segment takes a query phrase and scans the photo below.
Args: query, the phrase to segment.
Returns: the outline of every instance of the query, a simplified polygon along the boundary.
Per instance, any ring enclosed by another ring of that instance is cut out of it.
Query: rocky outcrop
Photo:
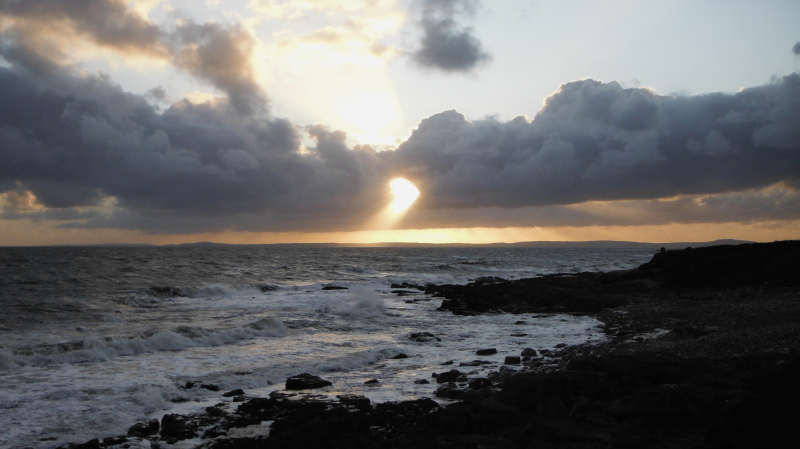
[[[307,373],[302,373],[302,374],[290,377],[286,382],[286,390],[299,390],[320,388],[332,385],[332,382]]]

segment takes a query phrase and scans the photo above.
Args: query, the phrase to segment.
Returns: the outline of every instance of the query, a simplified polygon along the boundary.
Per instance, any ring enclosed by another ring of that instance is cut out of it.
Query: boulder
[[[241,389],[236,389],[230,391],[223,394],[221,395],[224,397],[228,397],[241,396],[245,394],[243,390]]]
[[[506,356],[504,362],[504,364],[510,365],[513,364],[520,364],[520,357],[518,356]]]
[[[159,421],[155,419],[145,422],[140,422],[135,424],[129,428],[127,432],[127,436],[143,438],[159,433],[160,427]]]
[[[531,348],[526,348],[524,349],[523,349],[520,355],[526,357],[536,357],[538,356],[537,351]]]
[[[302,374],[290,377],[286,382],[286,390],[297,390],[321,388],[332,385],[332,382],[328,381],[316,376],[306,373],[302,373]]]
[[[465,391],[458,388],[453,382],[441,386],[435,391],[435,396],[447,399],[452,399],[456,400],[463,399],[465,395]]]
[[[410,340],[416,342],[426,342],[434,340],[440,341],[440,339],[436,338],[435,335],[429,332],[419,332],[415,333],[412,333],[408,336]]]
[[[492,355],[497,353],[497,349],[495,348],[489,348],[485,349],[481,349],[476,351],[476,355]]]
[[[176,441],[194,438],[196,435],[196,429],[189,417],[176,414],[168,414],[162,417],[160,434],[162,438],[168,441]]]
[[[442,383],[455,382],[463,374],[457,370],[449,370],[451,371],[440,373],[436,378],[438,383]]]
[[[486,378],[474,378],[469,381],[469,388],[473,390],[479,390],[491,386],[492,383],[490,379]]]

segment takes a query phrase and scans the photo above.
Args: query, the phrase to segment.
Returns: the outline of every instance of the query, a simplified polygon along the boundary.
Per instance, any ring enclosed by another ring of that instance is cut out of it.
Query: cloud
[[[411,54],[412,60],[421,67],[436,69],[447,72],[468,72],[489,61],[491,57],[483,48],[481,41],[473,34],[472,28],[460,26],[457,19],[463,16],[473,16],[477,2],[468,0],[423,0],[422,5],[422,13],[418,25],[422,31],[422,36],[419,48]]]
[[[800,41],[793,46],[792,50],[795,55],[800,55]]]
[[[0,54],[6,59],[25,67],[40,76],[56,72],[59,67],[72,66],[74,62],[69,54],[69,47],[85,46],[87,42],[125,54],[137,54],[168,61],[195,77],[208,82],[228,95],[230,103],[239,113],[247,115],[266,110],[266,99],[257,82],[251,55],[256,45],[256,38],[239,24],[225,25],[214,23],[199,24],[189,20],[181,20],[171,28],[159,26],[128,7],[127,3],[120,0],[91,0],[76,2],[64,2],[52,0],[1,0],[0,5],[1,18],[9,24],[0,35]]]
[[[531,122],[522,116],[506,122],[489,119],[470,121],[456,111],[447,111],[425,119],[392,156],[395,168],[420,181],[424,196],[420,200],[427,209],[539,206],[604,201],[665,198],[678,195],[723,193],[765,187],[782,181],[792,188],[800,187],[800,74],[794,73],[768,85],[746,89],[734,94],[719,93],[689,97],[661,96],[642,88],[624,89],[617,82],[604,83],[589,79],[565,84],[545,101],[544,106]]]
[[[415,183],[423,193],[401,226],[427,227],[634,224],[800,218],[800,74],[794,73],[769,84],[736,92],[689,96],[663,96],[645,88],[623,88],[620,84],[587,79],[566,83],[547,99],[535,118],[469,120],[457,111],[445,111],[422,120],[408,139],[393,150],[379,152],[368,146],[349,147],[345,133],[322,125],[302,126],[270,115],[267,99],[257,84],[251,56],[258,40],[242,25],[182,21],[160,27],[116,0],[92,0],[95,10],[55,1],[0,2],[3,24],[0,53],[8,63],[0,66],[0,194],[2,218],[53,221],[65,227],[139,229],[146,232],[275,231],[355,231],[389,203],[388,180],[401,175]],[[60,41],[51,39],[54,32],[122,52],[140,54],[166,61],[225,92],[226,97],[172,101],[161,87],[140,96],[128,93],[107,76],[82,73],[72,63]],[[460,0],[427,0],[422,20],[451,20],[451,36],[461,33],[457,19],[473,14],[477,3]],[[314,37],[336,43],[350,38],[334,33]],[[468,70],[476,65],[454,63],[452,71]],[[433,57],[440,70],[446,56]],[[94,10],[106,15],[106,22],[92,15]],[[129,40],[116,40],[117,31]]]
[[[231,105],[242,114],[249,115],[266,109],[266,99],[256,80],[255,70],[251,62],[253,52],[256,45],[255,37],[238,24],[226,26],[213,23],[199,24],[187,22],[173,30],[169,38],[171,45],[172,61],[176,66],[201,79],[208,81],[221,90],[227,93]]]

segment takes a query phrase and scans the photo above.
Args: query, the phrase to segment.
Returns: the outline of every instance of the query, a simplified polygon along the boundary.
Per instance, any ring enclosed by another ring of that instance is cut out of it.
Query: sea
[[[494,366],[468,367],[470,377],[480,377],[502,366],[504,358],[529,347],[537,350],[604,340],[598,321],[591,317],[556,314],[520,315],[493,313],[477,316],[459,316],[437,310],[442,301],[413,288],[392,288],[392,284],[466,283],[487,276],[515,279],[562,273],[631,269],[651,259],[653,249],[506,248],[488,247],[337,247],[298,245],[246,245],[238,246],[70,247],[0,247],[0,448],[51,448],[65,443],[121,435],[134,423],[172,413],[194,413],[216,403],[233,400],[222,396],[223,392],[240,388],[253,397],[284,389],[286,377],[308,372],[334,382],[332,386],[313,391],[319,395],[359,394],[378,402],[434,397],[436,384],[414,383],[473,359],[477,349],[496,348],[498,354],[479,358],[496,362]],[[427,341],[411,341],[410,334],[427,331],[436,337]],[[196,386],[215,385],[218,392]],[[455,366],[441,365],[452,359]]]

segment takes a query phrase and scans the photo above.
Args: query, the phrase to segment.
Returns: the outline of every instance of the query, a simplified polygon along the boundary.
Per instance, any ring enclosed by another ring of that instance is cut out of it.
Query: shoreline
[[[759,263],[751,252],[743,251],[748,266],[733,273],[718,269],[700,250],[670,251],[657,256],[644,269],[610,273],[556,276],[514,281],[484,279],[465,286],[427,286],[426,293],[444,298],[441,311],[467,314],[492,312],[547,313],[558,312],[594,316],[605,324],[606,341],[561,348],[558,352],[521,362],[527,372],[501,369],[484,380],[469,379],[469,367],[459,367],[459,360],[441,369],[460,371],[452,375],[453,383],[441,381],[437,396],[461,400],[442,406],[429,399],[372,405],[365,397],[345,395],[332,402],[315,397],[314,390],[293,396],[276,391],[267,398],[234,397],[239,407],[211,406],[202,415],[166,415],[161,423],[134,426],[127,436],[59,446],[65,448],[134,447],[149,440],[156,445],[177,443],[175,447],[234,448],[267,447],[437,448],[496,447],[550,448],[673,447],[800,447],[800,430],[794,429],[800,415],[800,353],[800,288],[793,283],[798,264],[797,242],[777,242],[785,248],[776,254],[773,247],[754,248],[771,254]],[[743,263],[728,251],[719,256],[734,267]],[[703,276],[685,267],[707,266]],[[706,285],[698,284],[697,279],[705,277]]]

